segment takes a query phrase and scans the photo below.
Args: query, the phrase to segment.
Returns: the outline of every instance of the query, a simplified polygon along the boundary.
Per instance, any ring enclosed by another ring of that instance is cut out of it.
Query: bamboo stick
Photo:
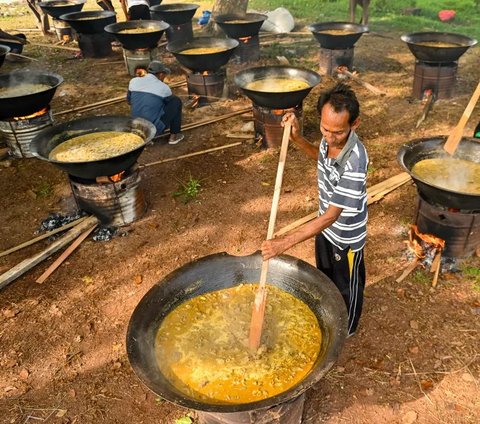
[[[159,161],[149,163],[141,165],[141,167],[148,167],[165,163],[182,159],[196,156],[216,151],[226,149],[237,146],[242,144],[242,142],[235,142],[237,143],[232,143],[227,145],[221,146],[216,147],[196,152],[182,155],[176,157],[164,159]]]
[[[60,49],[78,52],[81,49],[65,46],[60,46],[43,43],[31,43],[31,42],[27,44],[34,46]]]
[[[387,194],[409,181],[411,178],[409,174],[405,172],[403,172],[390,178],[367,189],[367,205],[372,204],[382,199]],[[299,219],[277,231],[274,235],[276,237],[284,234],[310,221],[318,216],[318,212],[315,211]]]
[[[384,96],[386,93],[375,87],[371,84],[362,80],[362,79],[356,76],[350,72],[348,70],[345,66],[340,66],[337,68],[337,72],[339,73],[347,76],[354,81],[358,83],[369,90],[375,94]]]
[[[63,226],[41,235],[28,241],[27,241],[0,253],[0,258],[14,252],[22,249],[38,242],[53,235],[66,230],[79,224],[88,217],[82,217],[77,220],[71,222]]]
[[[12,56],[26,59],[33,61],[37,61],[38,63],[38,59],[32,58],[31,57],[20,54],[14,53],[10,53],[9,51],[8,56]]]
[[[42,284],[46,280],[64,261],[66,259],[73,253],[76,249],[88,236],[97,226],[98,222],[97,222],[87,230],[82,233],[59,257],[53,262],[41,276],[37,278],[36,283]]]
[[[0,290],[2,289],[29,270],[41,262],[49,257],[54,253],[74,240],[80,234],[98,221],[96,217],[90,216],[78,225],[70,230],[64,235],[55,241],[45,249],[33,256],[24,260],[0,276]]]

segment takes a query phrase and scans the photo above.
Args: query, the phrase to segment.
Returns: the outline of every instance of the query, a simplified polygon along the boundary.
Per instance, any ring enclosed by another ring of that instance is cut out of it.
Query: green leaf
[[[192,424],[193,422],[192,418],[188,416],[185,416],[175,420],[175,424]]]

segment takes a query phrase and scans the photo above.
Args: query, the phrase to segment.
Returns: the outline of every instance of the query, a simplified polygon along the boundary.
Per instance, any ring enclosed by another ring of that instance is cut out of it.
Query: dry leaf
[[[113,350],[115,351],[119,351],[121,349],[122,345],[122,343],[114,343],[112,346]]]
[[[417,420],[418,416],[418,414],[414,411],[408,411],[402,418],[402,424],[412,424]]]
[[[461,377],[463,378],[461,379],[467,382],[474,382],[475,380],[475,378],[469,373],[463,373]]]
[[[76,391],[73,389],[69,389],[68,393],[70,397],[75,398],[76,396]]]
[[[67,412],[67,410],[63,409],[59,409],[56,415],[56,417],[63,417]]]
[[[134,283],[137,285],[141,284],[143,280],[143,277],[140,275],[136,275],[134,278]]]
[[[429,390],[433,388],[434,384],[432,380],[422,380],[421,379],[420,384],[423,390]]]
[[[418,354],[419,350],[419,347],[418,346],[414,346],[409,348],[409,352],[413,354]]]
[[[367,396],[372,396],[375,392],[373,388],[369,388],[368,390],[367,388],[365,392]]]
[[[410,323],[410,327],[415,330],[418,330],[419,329],[419,325],[417,321],[413,320],[411,320]]]
[[[15,308],[6,308],[8,309],[4,309],[2,312],[5,318],[14,318],[20,311],[19,309]]]
[[[262,180],[261,185],[264,186],[270,186],[270,183],[266,182],[263,182]]]

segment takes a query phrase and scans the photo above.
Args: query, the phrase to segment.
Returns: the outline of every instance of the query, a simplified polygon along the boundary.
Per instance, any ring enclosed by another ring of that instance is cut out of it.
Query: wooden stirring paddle
[[[472,112],[480,96],[480,82],[479,82],[469,102],[466,107],[464,112],[457,125],[451,133],[443,147],[445,151],[452,155],[453,155],[459,144],[461,140],[463,134],[464,128],[469,119]]]
[[[269,260],[263,261],[260,278],[259,287],[256,293],[252,314],[249,339],[249,347],[254,353],[259,349],[264,319],[266,301],[266,280],[269,264]],[[273,238],[275,224],[281,188],[289,141],[291,130],[291,122],[285,124],[283,135],[278,166],[270,216],[267,234],[267,240]]]

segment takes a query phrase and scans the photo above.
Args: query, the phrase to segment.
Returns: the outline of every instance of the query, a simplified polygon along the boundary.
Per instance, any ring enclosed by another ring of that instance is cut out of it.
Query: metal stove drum
[[[150,6],[151,19],[163,21],[170,25],[166,32],[167,41],[172,42],[176,41],[181,42],[188,42],[194,38],[193,33],[192,19],[200,5],[187,3],[170,3],[170,4]]]
[[[104,31],[105,26],[116,22],[116,13],[111,11],[85,11],[83,12],[74,12],[61,15],[60,19],[66,22],[76,31],[78,38],[78,43],[83,57],[88,58],[98,58],[107,57],[112,54],[112,48],[111,44],[114,39],[112,35]]]
[[[30,147],[32,139],[40,132],[44,129],[53,125],[53,119],[49,104],[54,95],[57,88],[63,81],[63,78],[59,75],[51,73],[29,70],[24,71],[18,71],[0,75],[0,88],[17,87],[23,84],[41,84],[48,87],[41,91],[17,96],[0,98],[0,134],[5,141],[10,150],[10,154],[14,157],[19,158],[28,158],[33,156]]]
[[[229,38],[235,39],[240,43],[235,51],[232,60],[235,63],[245,63],[257,61],[260,57],[260,53],[259,32],[263,22],[267,19],[266,15],[255,13],[248,13],[244,15],[230,14],[219,15],[214,18],[217,24]]]
[[[187,42],[181,41],[173,41],[168,44],[167,50],[173,54],[177,60],[182,66],[190,71],[187,74],[187,86],[190,97],[197,100],[199,106],[216,101],[223,97],[226,75],[226,70],[222,67],[227,64],[238,44],[238,40],[218,38],[204,37],[202,38],[197,38]],[[194,54],[182,52],[191,49],[199,49],[201,48],[217,48],[221,50],[214,53]]]
[[[61,41],[73,41],[75,38],[75,32],[68,22],[61,19],[60,16],[69,13],[80,12],[87,0],[47,0],[38,3],[41,9],[48,15],[52,17],[54,27],[57,37]]]
[[[157,53],[157,46],[164,33],[170,26],[166,23],[161,21],[137,20],[130,21],[111,24],[105,27],[105,31],[117,39],[121,44],[123,48],[123,55],[128,75],[135,76],[135,68],[142,67],[146,68],[152,60],[156,59]],[[134,30],[149,31],[136,33],[128,32]]]
[[[105,225],[121,226],[129,224],[140,218],[146,212],[146,205],[140,170],[136,162],[146,145],[153,137],[156,131],[154,125],[144,119],[121,116],[98,116],[69,121],[46,129],[41,132],[32,140],[31,149],[33,156],[52,163],[67,173],[76,203],[80,209],[93,214]],[[132,151],[104,159],[87,162],[62,162],[50,159],[49,154],[55,147],[73,137],[89,133],[109,131],[131,132],[143,137],[144,143]]]
[[[252,100],[253,106],[254,125],[256,134],[256,139],[262,142],[263,147],[267,148],[272,147],[280,147],[283,133],[283,128],[281,124],[283,116],[288,112],[293,112],[298,118],[302,129],[303,117],[303,110],[302,103],[304,99],[309,93],[320,81],[320,76],[315,72],[306,69],[288,66],[266,66],[247,69],[241,71],[236,74],[234,79],[236,84],[246,96]],[[307,83],[308,87],[300,90],[285,92],[272,92],[258,91],[248,88],[249,84],[255,81],[264,80],[269,78],[292,79],[300,80]]]
[[[353,69],[354,49],[354,45],[359,39],[363,33],[368,32],[368,26],[344,22],[324,22],[310,25],[308,27],[320,45],[319,58],[319,71],[327,75],[333,76],[337,74],[337,67],[344,66],[351,70]]]
[[[460,34],[436,32],[417,32],[404,35],[401,38],[408,46],[415,58],[414,76],[412,93],[415,98],[422,99],[426,90],[432,90],[436,99],[448,99],[454,96],[458,67],[458,59],[470,48],[477,44],[477,40],[471,38]]]
[[[472,255],[480,246],[480,195],[468,194],[436,186],[417,177],[411,170],[415,163],[424,159],[445,156],[449,156],[442,147],[447,137],[432,138],[416,139],[402,146],[398,153],[398,160],[401,165],[411,176],[417,187],[418,195],[415,216],[415,222],[420,232],[437,236],[446,242],[445,249],[441,255],[453,258],[462,258]],[[463,138],[455,153],[455,157],[474,162],[480,164],[480,140],[475,138]]]

